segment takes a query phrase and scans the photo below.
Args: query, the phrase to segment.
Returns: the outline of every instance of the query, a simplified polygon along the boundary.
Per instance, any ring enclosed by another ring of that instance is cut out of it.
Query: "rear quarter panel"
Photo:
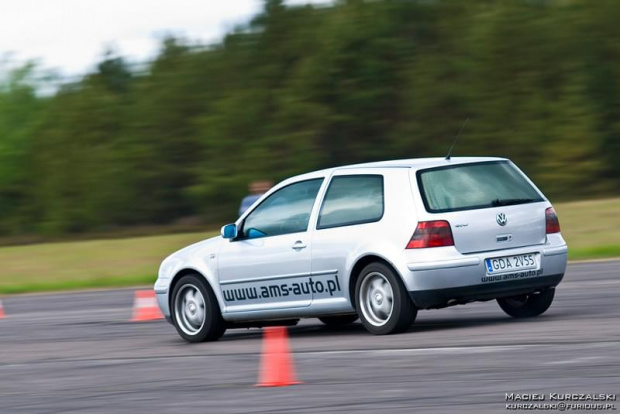
[[[400,273],[406,271],[406,263],[395,260],[401,257],[402,253],[413,233],[416,225],[416,208],[413,201],[412,190],[408,168],[366,168],[362,169],[346,169],[335,172],[334,176],[361,174],[380,174],[384,176],[384,213],[380,221],[370,223],[323,229],[316,229],[316,222],[312,223],[313,227],[312,242],[312,272],[337,272],[342,283],[344,302],[330,301],[336,305],[348,310],[352,309],[349,287],[354,266],[361,259],[370,255],[382,258],[393,266]],[[320,305],[321,300],[313,301],[313,306]]]

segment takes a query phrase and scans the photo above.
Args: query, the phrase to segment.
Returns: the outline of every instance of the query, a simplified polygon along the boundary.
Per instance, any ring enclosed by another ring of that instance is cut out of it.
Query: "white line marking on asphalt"
[[[492,346],[476,346],[420,348],[384,349],[334,350],[330,351],[295,351],[291,353],[296,357],[353,354],[393,354],[404,353],[424,355],[443,354],[451,354],[464,355],[478,353],[485,353],[517,350],[554,348],[555,352],[560,348],[568,348],[579,347],[587,349],[592,349],[592,343],[550,343],[545,344],[500,345]],[[236,358],[240,355],[260,356],[260,350],[250,353],[213,354],[209,355],[202,354],[184,355],[154,355],[142,357],[128,357],[124,358],[114,357],[86,358],[65,358],[30,361],[18,363],[0,364],[0,370],[23,366],[49,364],[65,364],[69,363],[80,364],[100,364],[104,361],[109,364],[135,362],[150,363],[154,360],[199,359],[221,358],[226,357]],[[620,344],[618,341],[596,343],[616,350]],[[591,357],[606,359],[614,357],[609,356]]]
[[[350,350],[320,351],[305,351],[295,352],[296,355],[319,355],[342,354],[360,354],[364,353],[381,354],[409,353],[426,355],[433,354],[467,354],[482,353],[497,352],[511,350],[518,350],[536,347],[546,346],[548,345],[499,345],[495,346],[479,346],[457,347],[413,348],[385,349]]]
[[[590,356],[588,357],[582,357],[565,360],[556,361],[552,361],[545,364],[548,365],[555,365],[572,364],[576,364],[585,362],[589,362],[597,360],[601,360],[606,359],[606,357],[600,356]]]
[[[558,289],[565,288],[576,288],[593,287],[591,288],[610,286],[615,286],[620,285],[620,280],[591,280],[589,281],[567,281],[563,282],[558,285]]]

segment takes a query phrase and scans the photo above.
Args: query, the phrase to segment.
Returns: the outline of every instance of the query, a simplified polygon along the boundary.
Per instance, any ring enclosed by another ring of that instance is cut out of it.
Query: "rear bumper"
[[[538,290],[556,286],[562,279],[567,267],[567,247],[560,235],[553,234],[548,237],[548,244],[463,255],[450,247],[442,247],[414,253],[420,257],[407,257],[406,265],[401,268],[404,283],[414,302],[420,309],[437,308],[474,301],[480,301],[528,293]],[[531,253],[537,254],[539,262],[535,269],[520,271],[516,268],[513,272],[507,271],[489,274],[484,259]],[[406,254],[413,255],[408,250]]]
[[[440,308],[458,304],[462,304],[474,301],[482,301],[530,293],[539,290],[543,290],[557,286],[563,278],[564,273],[553,275],[536,277],[518,280],[474,285],[450,288],[414,291],[408,292],[416,306],[421,309]]]
[[[485,263],[485,259],[490,258],[533,253],[537,254],[540,260],[539,265],[536,269],[536,277],[541,277],[564,274],[566,269],[567,261],[567,245],[563,244],[549,244],[537,246],[528,246],[519,248],[493,251],[464,255],[459,253],[452,247],[441,247],[430,249],[422,249],[418,252],[406,250],[402,259],[397,262],[397,267],[408,291],[420,291],[462,287],[481,284],[496,283],[501,280],[488,280],[484,278],[489,276]],[[407,255],[417,254],[413,258]],[[517,268],[514,273],[519,273]]]

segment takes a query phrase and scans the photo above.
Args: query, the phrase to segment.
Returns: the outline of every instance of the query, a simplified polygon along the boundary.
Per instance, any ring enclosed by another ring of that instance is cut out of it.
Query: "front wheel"
[[[210,287],[201,275],[191,274],[182,277],[173,289],[171,305],[171,315],[173,324],[182,338],[191,343],[217,340],[222,336],[226,329],[217,300]]]
[[[505,298],[501,298],[497,299],[498,304],[505,313],[515,318],[525,318],[538,316],[545,312],[550,306],[554,298],[555,289],[554,288],[536,293]]]
[[[376,335],[382,335],[402,332],[411,326],[417,315],[417,310],[412,301],[401,280],[389,267],[382,263],[371,263],[364,268],[356,284],[356,304],[359,316],[363,324],[368,331]]]

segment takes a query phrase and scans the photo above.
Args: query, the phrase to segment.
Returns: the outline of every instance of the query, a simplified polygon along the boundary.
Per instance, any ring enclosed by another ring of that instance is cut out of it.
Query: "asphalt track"
[[[572,264],[557,292],[555,302],[545,315],[531,320],[514,320],[504,315],[495,302],[478,303],[441,310],[420,312],[416,323],[406,334],[378,337],[367,334],[359,323],[342,330],[328,329],[312,318],[289,330],[300,385],[280,388],[255,388],[261,347],[261,333],[258,329],[229,331],[219,342],[191,345],[184,343],[171,326],[162,321],[130,324],[133,290],[125,290],[2,297],[7,318],[0,320],[0,413],[329,413],[333,412],[386,413],[507,413],[505,393],[544,393],[549,403],[548,393],[620,393],[620,261]]]

